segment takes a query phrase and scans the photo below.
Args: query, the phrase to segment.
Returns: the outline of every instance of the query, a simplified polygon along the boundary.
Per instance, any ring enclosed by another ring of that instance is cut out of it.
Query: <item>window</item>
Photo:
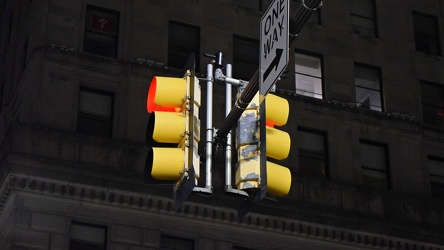
[[[429,156],[428,160],[429,170],[431,182],[431,192],[433,197],[440,199],[444,199],[444,158],[441,158]]]
[[[375,67],[371,67],[357,64],[355,64],[355,77],[356,97],[357,107],[378,111],[382,111],[383,110],[381,86],[381,76],[380,69]]]
[[[316,24],[321,24],[321,18],[320,20],[321,14],[320,16],[321,8],[317,8],[316,11],[312,11],[311,14],[310,18],[307,21],[307,23]],[[302,5],[302,0],[293,0],[294,3],[293,3],[289,6],[296,5],[299,9]],[[303,6],[302,8],[304,8]],[[290,11],[292,11],[291,9]]]
[[[189,239],[176,237],[164,235],[161,235],[160,247],[161,249],[170,250],[194,250],[194,244],[195,244],[193,239]]]
[[[79,108],[77,122],[77,131],[96,135],[111,137],[112,133],[113,110],[114,100],[114,94],[110,92],[102,91],[81,87],[80,91],[79,100]]]
[[[256,249],[244,247],[238,246],[233,246],[232,250],[254,250]]]
[[[421,81],[421,93],[423,116],[423,122],[426,124],[444,127],[444,85],[439,84],[437,83],[433,83],[425,81]]]
[[[169,22],[168,39],[168,65],[174,68],[181,69],[184,67],[191,53],[194,53],[196,61],[196,71],[199,71],[200,53],[200,29],[199,27],[181,23],[172,21]]]
[[[319,177],[324,178],[328,177],[327,160],[326,137],[324,133],[311,130],[307,129],[299,128],[297,137],[299,141],[299,175],[305,177]]]
[[[437,17],[416,12],[413,12],[413,20],[415,40],[416,50],[424,53],[436,55],[440,55],[439,35],[438,30],[438,24]]]
[[[319,99],[323,99],[323,90],[322,67],[322,61],[320,57],[296,52],[295,55],[295,78],[296,92],[297,94],[311,97]]]
[[[111,10],[88,5],[86,11],[85,28],[83,48],[83,51],[89,53],[107,57],[117,57],[118,32],[119,22],[119,12]]]
[[[70,237],[69,250],[105,250],[107,246],[106,241],[107,243],[107,227],[82,223],[72,222],[70,229]]]
[[[377,37],[376,21],[375,14],[375,4],[374,0],[351,0],[351,8],[350,12],[351,18],[351,24],[352,32],[363,36],[372,37]]]
[[[261,11],[263,10],[262,6],[263,4],[263,0],[233,0],[233,4],[249,9],[254,10]]]
[[[366,186],[377,189],[388,189],[390,186],[388,174],[387,151],[386,145],[365,141],[360,140],[360,160],[362,175],[362,183]]]
[[[235,78],[239,78],[244,80],[249,81],[253,75],[259,68],[259,42],[260,41],[235,35],[233,37],[233,67],[234,65],[233,75]]]

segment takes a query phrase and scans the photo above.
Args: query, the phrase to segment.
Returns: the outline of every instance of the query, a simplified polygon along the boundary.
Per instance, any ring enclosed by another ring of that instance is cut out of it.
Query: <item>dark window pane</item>
[[[363,171],[362,182],[363,180],[363,185],[373,188],[378,189],[387,189],[388,187],[388,183],[385,173],[378,173],[377,171],[373,171],[369,170],[367,171]]]
[[[423,115],[423,120],[425,124],[429,124],[430,125],[444,127],[444,108],[425,104],[424,103],[422,107]]]
[[[438,126],[444,126],[444,86],[437,83],[433,83],[424,81],[421,81],[421,93],[422,103],[423,119],[424,123],[431,125]]]
[[[262,0],[233,0],[233,4],[235,4],[239,6],[253,10],[261,11],[262,9]]]
[[[373,37],[377,37],[376,29],[375,6],[373,0],[352,0],[351,3],[351,19],[352,29],[353,33],[359,34],[364,36]]]
[[[107,232],[107,228],[103,226],[100,226],[88,224],[73,222],[70,228],[70,239],[69,250],[105,250],[106,248]]]
[[[431,189],[432,197],[439,199],[440,199],[444,200],[444,183],[436,183],[432,182],[431,185]]]
[[[306,151],[304,150],[299,150],[299,163],[300,167],[299,172],[300,176],[307,177],[314,177],[325,178],[326,176],[326,169],[324,155],[323,153]]]
[[[77,131],[90,134],[102,136],[111,137],[112,133],[113,110],[114,94],[110,92],[102,91],[86,88],[81,88],[79,98],[79,108],[77,120]]]
[[[97,245],[97,244],[80,241],[72,239],[70,241],[69,250],[105,250],[105,247],[101,245]]]
[[[367,142],[361,141],[360,146],[360,160],[362,176],[362,181],[363,185],[373,188],[378,189],[388,189],[389,187],[388,169],[387,158],[387,150],[385,145],[371,142]]]
[[[250,80],[254,73],[258,70],[259,66],[259,41],[235,35],[233,38],[233,77],[238,78],[245,80]]]
[[[416,12],[413,12],[413,18],[415,38],[416,50],[429,54],[440,55],[440,49],[437,17]]]
[[[161,241],[160,243],[161,249],[172,250],[194,250],[194,240],[192,239],[181,238],[177,237],[162,235],[161,237]]]
[[[327,152],[326,148],[325,135],[319,132],[303,129],[298,129],[299,151],[298,149],[299,157],[299,175],[302,177],[306,177],[325,178],[328,176],[327,161]]]
[[[428,159],[428,163],[429,171],[431,182],[431,192],[433,197],[436,198],[440,199],[444,199],[444,159],[442,158],[435,157],[429,156]]]
[[[233,246],[233,250],[256,250],[252,248],[241,247],[237,246]]]
[[[168,39],[168,65],[175,68],[182,69],[185,65],[190,54],[194,53],[196,61],[196,71],[199,71],[200,45],[200,28],[196,26],[171,21],[169,22]]]

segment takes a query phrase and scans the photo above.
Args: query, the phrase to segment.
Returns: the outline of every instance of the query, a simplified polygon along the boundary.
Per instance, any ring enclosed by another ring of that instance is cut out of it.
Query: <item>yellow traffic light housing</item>
[[[280,126],[285,125],[288,119],[289,111],[289,105],[286,99],[270,94],[265,98],[265,112],[260,112],[259,95],[255,96],[246,109],[239,120],[236,137],[237,142],[238,158],[236,173],[236,184],[238,188],[247,192],[255,192],[266,185],[267,192],[279,196],[284,196],[288,194],[291,186],[291,174],[288,168],[269,161],[264,160],[268,157],[278,160],[282,160],[287,158],[290,150],[291,142],[290,137],[288,133],[269,126],[264,126],[265,123],[272,126]],[[262,144],[265,144],[265,152],[261,152]],[[261,132],[261,129],[265,129],[265,133]]]
[[[291,185],[291,172],[287,167],[268,161],[266,162],[267,169],[267,182],[268,192],[277,196],[284,196],[289,193]],[[287,158],[289,154],[291,145],[290,137],[288,133],[266,125],[266,156],[278,160],[283,160]],[[289,114],[289,104],[286,99],[272,94],[268,94],[265,100],[265,111],[267,124],[278,126],[282,126],[286,124]]]
[[[147,110],[150,115],[147,127],[146,142],[149,151],[147,157],[145,166],[144,179],[147,184],[155,184],[167,181],[176,181],[175,193],[186,189],[185,193],[174,194],[181,196],[180,200],[184,200],[189,195],[196,184],[199,176],[200,161],[198,153],[198,145],[200,138],[200,128],[199,111],[201,99],[201,92],[199,82],[188,70],[184,78],[164,77],[154,77],[149,88],[147,100]]]

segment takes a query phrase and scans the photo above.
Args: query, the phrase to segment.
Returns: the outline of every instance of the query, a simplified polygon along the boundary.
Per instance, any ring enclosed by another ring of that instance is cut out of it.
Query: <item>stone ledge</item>
[[[184,204],[183,211],[179,213],[175,213],[172,199],[133,192],[129,192],[96,186],[73,183],[48,179],[32,176],[15,174],[8,176],[0,189],[0,207],[1,213],[12,192],[25,192],[56,197],[64,199],[71,199],[96,203],[112,206],[136,210],[156,212],[166,214],[172,214],[179,217],[203,220],[210,223],[219,223],[241,227],[247,230],[265,230],[271,233],[276,233],[324,241],[335,244],[344,244],[357,247],[367,247],[385,249],[423,249],[444,250],[444,246],[440,245],[377,234],[357,231],[343,228],[266,215],[254,213],[247,214],[242,221],[238,221],[236,210],[188,202]]]

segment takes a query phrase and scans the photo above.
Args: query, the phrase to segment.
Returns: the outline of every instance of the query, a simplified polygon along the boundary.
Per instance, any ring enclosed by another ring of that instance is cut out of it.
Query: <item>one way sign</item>
[[[288,64],[289,51],[288,45],[289,35],[288,30],[289,22],[288,18],[289,12],[288,0],[274,0],[262,18],[260,25],[260,53],[259,76],[259,90],[261,95],[266,95],[272,86],[280,76]]]

